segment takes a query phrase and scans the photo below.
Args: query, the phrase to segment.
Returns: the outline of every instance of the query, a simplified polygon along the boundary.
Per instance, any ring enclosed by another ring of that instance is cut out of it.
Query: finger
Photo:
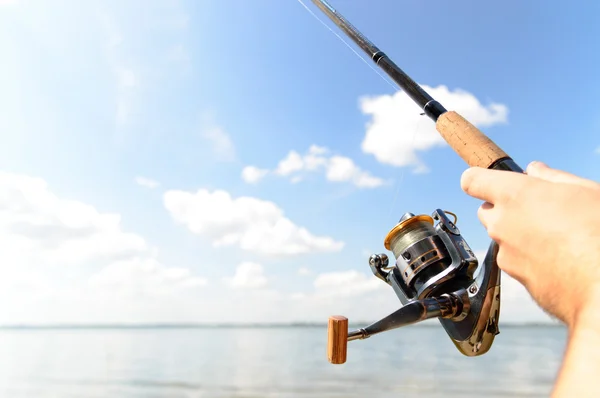
[[[573,184],[598,189],[600,189],[600,184],[594,181],[582,178],[567,172],[551,168],[542,162],[538,161],[533,161],[527,167],[527,174],[533,177],[539,178],[551,182]]]
[[[488,202],[484,202],[479,208],[477,214],[479,219],[483,226],[487,229],[491,223],[492,219],[492,214],[494,207],[494,205]]]
[[[478,217],[480,221],[485,228],[488,235],[491,239],[499,243],[503,240],[503,227],[501,221],[501,210],[488,202],[486,202],[478,208]]]
[[[515,256],[511,255],[508,249],[501,246],[498,251],[497,256],[497,263],[500,269],[508,275],[526,288],[527,288],[527,279],[525,276],[524,267],[519,266],[523,264],[517,264],[515,260]]]
[[[494,204],[510,200],[525,187],[535,181],[524,174],[507,171],[485,169],[474,167],[466,170],[461,177],[461,187],[465,193],[471,196]]]

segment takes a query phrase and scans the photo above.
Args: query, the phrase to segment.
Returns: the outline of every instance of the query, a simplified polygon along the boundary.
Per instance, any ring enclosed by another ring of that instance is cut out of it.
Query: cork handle
[[[341,316],[330,316],[328,324],[328,344],[327,349],[329,362],[333,364],[342,364],[346,362],[347,351],[348,325],[348,318]]]
[[[508,157],[508,155],[483,133],[459,114],[453,111],[448,111],[441,115],[436,122],[436,129],[461,158],[471,167],[481,167],[486,168],[490,167],[493,163],[502,158]]]

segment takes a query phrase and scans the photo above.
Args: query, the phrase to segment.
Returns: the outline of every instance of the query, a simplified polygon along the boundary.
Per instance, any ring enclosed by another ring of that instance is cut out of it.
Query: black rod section
[[[413,80],[382,51],[369,40],[338,12],[325,0],[312,0],[315,5],[322,11],[341,29],[383,70],[395,82],[406,92],[408,96],[422,108],[426,115],[436,122],[439,116],[447,111],[439,102],[435,100]]]

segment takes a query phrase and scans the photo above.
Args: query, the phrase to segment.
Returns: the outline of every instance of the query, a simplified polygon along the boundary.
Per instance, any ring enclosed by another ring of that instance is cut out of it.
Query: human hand
[[[560,319],[571,329],[582,316],[592,314],[600,319],[600,315],[595,315],[597,304],[595,300],[600,299],[600,184],[565,172],[553,169],[540,162],[533,162],[527,167],[526,174],[478,168],[471,168],[464,172],[461,179],[461,187],[469,195],[485,201],[478,211],[478,216],[491,238],[498,243],[499,249],[497,259],[500,268],[524,285],[534,299],[544,310]]]

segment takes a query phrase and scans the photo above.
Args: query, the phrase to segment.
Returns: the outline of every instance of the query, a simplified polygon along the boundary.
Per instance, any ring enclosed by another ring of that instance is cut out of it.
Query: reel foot
[[[329,362],[333,364],[342,364],[346,362],[348,337],[348,320],[346,317],[339,315],[329,317],[328,325],[328,341],[327,350]]]

